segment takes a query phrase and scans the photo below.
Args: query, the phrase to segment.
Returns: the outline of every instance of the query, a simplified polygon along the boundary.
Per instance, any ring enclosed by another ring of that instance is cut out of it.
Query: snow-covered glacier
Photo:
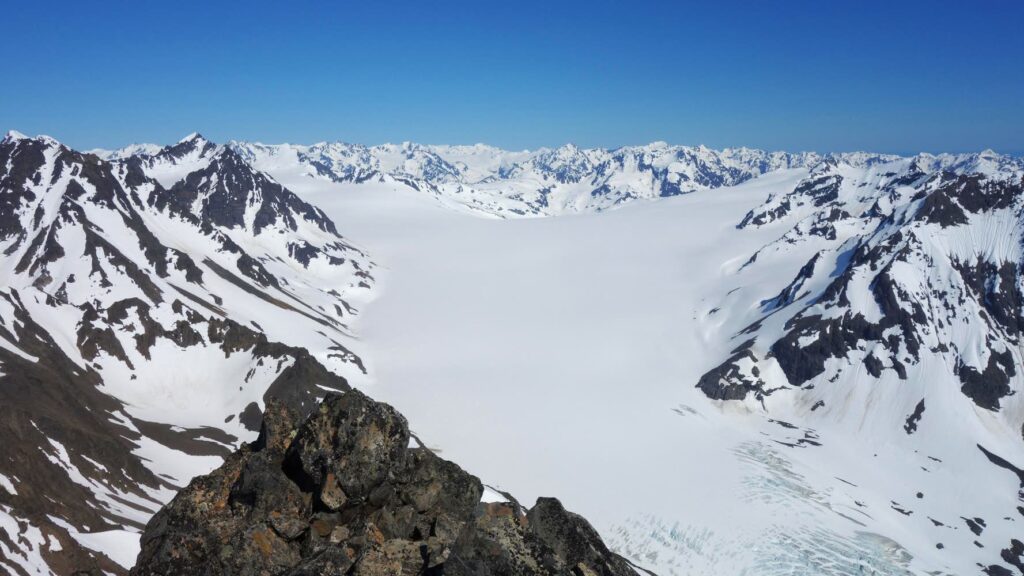
[[[18,415],[3,433],[19,443],[18,458],[0,462],[0,565],[55,573],[83,554],[113,574],[124,569],[141,522],[191,476],[213,467],[228,449],[252,438],[252,421],[270,390],[307,401],[325,388],[355,386],[401,410],[422,442],[525,502],[552,494],[589,519],[616,551],[657,574],[1024,574],[1024,412],[1020,345],[1024,161],[999,154],[923,155],[776,153],[656,144],[612,150],[564,148],[510,152],[487,146],[211,143],[195,133],[175,144],[79,154],[52,140],[13,134],[0,147],[0,248],[4,250],[0,334],[0,385]],[[89,439],[122,434],[116,444],[69,440],[78,429]],[[30,486],[43,470],[60,482]],[[52,372],[29,371],[42,360],[56,367]]]

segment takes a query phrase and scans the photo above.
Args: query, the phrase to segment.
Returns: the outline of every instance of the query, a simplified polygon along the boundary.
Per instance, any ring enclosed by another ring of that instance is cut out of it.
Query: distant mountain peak
[[[184,137],[178,141],[179,144],[189,142],[202,140],[205,141],[205,137],[197,131],[189,134]]]
[[[9,130],[2,142],[33,141],[41,143],[48,146],[52,145],[63,146],[60,142],[54,138],[46,135],[38,135],[34,137],[29,136],[15,130]]]

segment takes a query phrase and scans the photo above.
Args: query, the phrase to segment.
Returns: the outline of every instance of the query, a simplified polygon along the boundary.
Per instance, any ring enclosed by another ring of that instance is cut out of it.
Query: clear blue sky
[[[340,140],[368,143],[409,140],[431,143],[489,143],[514,149],[565,143],[610,147],[659,140],[675,143],[828,151],[864,149],[886,152],[994,150],[1024,154],[1024,1],[747,1],[656,2],[558,1],[335,1],[83,2],[6,2],[2,8],[3,51],[0,128],[48,134],[79,148],[119,146],[138,141],[171,142],[196,129],[214,140],[248,139],[266,142]]]

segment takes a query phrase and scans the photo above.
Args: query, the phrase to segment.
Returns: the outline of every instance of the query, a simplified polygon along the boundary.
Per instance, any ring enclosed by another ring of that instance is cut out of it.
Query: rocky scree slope
[[[269,403],[258,440],[234,453],[213,473],[195,479],[151,520],[143,534],[142,550],[132,576],[215,575],[346,575],[379,576],[418,575],[546,575],[613,576],[637,574],[629,563],[607,549],[587,520],[565,510],[557,500],[543,497],[528,511],[513,500],[482,502],[483,487],[478,479],[423,447],[410,447],[411,436],[405,419],[388,405],[373,401],[358,391],[330,395],[305,422],[284,404]]]

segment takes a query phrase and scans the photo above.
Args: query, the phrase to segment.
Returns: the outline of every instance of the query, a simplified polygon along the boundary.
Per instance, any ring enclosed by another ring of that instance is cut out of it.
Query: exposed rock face
[[[258,441],[231,455],[219,469],[195,480],[150,521],[143,535],[141,554],[132,575],[370,575],[587,575],[616,576],[636,573],[626,561],[607,549],[596,532],[583,518],[566,511],[556,499],[543,498],[525,514],[516,502],[481,503],[483,488],[480,480],[424,448],[409,448],[410,433],[405,419],[389,406],[372,400],[357,391],[330,395],[305,422],[281,403],[269,402]]]
[[[788,231],[750,256],[745,267],[813,243],[818,249],[779,295],[760,302],[761,318],[733,336],[744,345],[698,380],[697,386],[714,400],[745,400],[751,393],[757,402],[777,390],[811,389],[820,384],[832,385],[845,376],[847,367],[861,366],[872,379],[894,376],[900,380],[913,380],[914,372],[930,362],[947,362],[964,395],[979,407],[997,413],[1016,392],[1012,384],[1017,374],[1015,355],[1024,325],[1024,254],[1020,240],[1024,224],[1024,168],[1016,161],[981,167],[977,162],[897,160],[864,171],[833,158],[819,163],[793,190],[773,194],[736,226],[743,229],[777,225]],[[775,362],[785,376],[786,386],[769,386],[754,373]],[[781,328],[770,320],[786,319]]]

